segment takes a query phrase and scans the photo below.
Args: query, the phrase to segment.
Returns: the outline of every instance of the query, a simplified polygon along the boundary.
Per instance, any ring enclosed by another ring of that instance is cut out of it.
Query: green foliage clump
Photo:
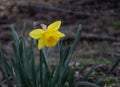
[[[0,63],[2,67],[2,69],[5,73],[5,84],[4,82],[0,82],[0,86],[2,87],[5,85],[7,85],[9,87],[15,87],[13,86],[20,87],[99,87],[101,86],[97,86],[104,80],[97,81],[99,82],[93,83],[88,81],[89,77],[90,76],[95,74],[94,71],[95,67],[99,64],[100,59],[101,59],[105,49],[105,45],[103,48],[103,51],[101,51],[101,55],[100,56],[95,62],[89,70],[85,72],[81,80],[75,82],[74,79],[74,73],[75,69],[70,67],[69,66],[69,62],[70,64],[71,57],[79,42],[81,34],[81,26],[78,27],[77,33],[73,44],[72,45],[65,48],[63,47],[62,42],[59,42],[57,46],[57,48],[59,51],[59,59],[58,64],[56,64],[54,68],[51,68],[48,61],[49,53],[49,48],[46,48],[39,50],[39,57],[38,64],[36,64],[35,57],[34,46],[35,44],[33,39],[30,40],[30,46],[28,47],[26,46],[25,33],[26,28],[24,25],[23,31],[21,36],[18,36],[18,34],[14,28],[13,26],[11,30],[12,34],[12,46],[14,53],[14,57],[9,58],[9,60],[7,60],[3,54],[3,52],[0,48]],[[111,69],[108,71],[108,75],[118,66],[120,61],[120,56],[117,56],[116,62],[112,65]],[[110,78],[106,80],[107,82],[105,83],[109,84],[110,83],[108,82],[113,80]],[[106,76],[107,76],[106,74],[103,78]]]

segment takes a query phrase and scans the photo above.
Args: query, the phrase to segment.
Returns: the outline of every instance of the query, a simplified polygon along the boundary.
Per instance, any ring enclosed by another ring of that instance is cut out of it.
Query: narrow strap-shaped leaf
[[[22,37],[24,37],[27,29],[26,30],[27,26],[26,28],[27,24],[25,21],[23,27],[22,32]]]
[[[13,87],[11,83],[8,75],[11,74],[9,75],[13,76],[13,74],[11,66],[10,67],[7,61],[2,52],[1,43],[0,45],[0,63],[2,67],[1,67],[5,73],[4,73],[7,80],[8,87]],[[0,87],[2,85],[0,81]]]
[[[22,82],[21,81],[21,80],[19,72],[20,72],[19,67],[15,60],[16,59],[11,58],[11,60],[10,60],[12,64],[13,68],[14,79],[13,77],[13,79],[16,86],[21,87],[22,84],[17,84]]]
[[[40,68],[39,66],[40,70],[39,68],[40,72],[39,71],[40,74],[40,87],[43,87],[43,57],[42,50],[40,50],[39,53],[39,64]]]
[[[78,44],[80,40],[82,27],[81,26],[80,24],[78,27],[76,36],[73,44],[71,48],[70,49],[69,56],[67,57],[67,61],[66,59],[65,65],[69,65],[68,64],[70,61],[72,55]]]
[[[2,65],[2,69],[3,67],[7,73],[13,76],[12,67],[8,64],[7,60],[3,54],[2,52],[1,45],[0,46],[0,64]]]
[[[74,51],[78,45],[78,44],[80,40],[81,35],[82,27],[83,26],[79,25],[77,31],[77,33],[75,37],[75,40],[72,47],[71,48],[71,53],[74,52]]]
[[[17,43],[15,44],[18,44],[19,38],[19,37],[16,31],[15,30],[14,26],[11,26],[11,30],[12,36],[13,41]]]
[[[61,39],[57,45],[59,50],[59,55],[60,61],[61,63],[61,59],[63,56],[63,50],[62,46],[62,42]]]
[[[45,51],[41,50],[41,54],[43,57],[43,61],[45,65],[45,66],[48,70],[49,68],[47,57]]]
[[[58,81],[60,78],[59,78],[60,77],[61,67],[62,67],[62,60],[63,58],[62,57],[63,57],[63,49],[62,49],[62,42],[60,41],[57,45],[59,50],[59,58],[60,58],[60,60],[58,66],[56,67],[56,70],[54,70],[52,71],[52,76],[54,76],[52,80],[52,86],[54,87],[58,83]],[[54,74],[54,75],[53,75]]]
[[[36,75],[37,77],[36,73],[35,64],[35,62],[33,50],[34,50],[33,47],[34,43],[33,45],[33,39],[31,39],[30,46],[30,52],[31,64],[31,69],[33,82],[35,87],[38,87],[37,83],[38,85],[37,79]]]
[[[29,77],[31,77],[30,68],[30,62],[27,54],[28,54],[27,48],[25,42],[24,38],[22,36],[19,43],[19,49],[20,59],[23,66],[25,70]]]
[[[62,63],[65,63],[65,60],[66,62],[68,55],[69,57],[70,47],[68,47],[64,50],[66,51],[62,51],[64,52],[62,58]]]
[[[46,84],[44,80],[47,78],[48,80],[50,76],[50,72],[47,59],[43,50],[40,50],[39,54],[40,52],[40,73],[41,85],[44,86],[48,84],[47,82]]]

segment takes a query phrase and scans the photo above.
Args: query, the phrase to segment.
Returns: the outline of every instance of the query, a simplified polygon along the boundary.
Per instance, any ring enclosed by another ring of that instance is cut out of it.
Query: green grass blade
[[[100,60],[101,60],[104,53],[106,49],[107,45],[107,43],[104,43],[101,53],[99,57],[96,61],[92,66],[90,70],[86,72],[84,76],[83,75],[83,80],[87,80],[89,76],[93,71],[98,64]]]
[[[97,62],[94,64],[93,64],[90,70],[86,72],[82,80],[87,80],[89,76],[93,71],[98,64]]]
[[[115,62],[112,66],[108,72],[108,74],[106,75],[108,75],[113,72],[116,67],[120,64],[120,56],[116,56],[116,58],[117,58]]]

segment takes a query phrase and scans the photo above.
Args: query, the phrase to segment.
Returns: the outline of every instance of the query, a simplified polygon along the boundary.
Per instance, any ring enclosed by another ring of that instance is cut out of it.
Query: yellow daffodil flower
[[[65,36],[65,34],[58,31],[60,27],[61,23],[61,21],[57,21],[53,23],[48,26],[47,29],[36,29],[30,32],[29,36],[30,34],[30,38],[31,37],[35,39],[38,39],[38,49],[42,49],[44,46],[51,47],[56,45],[60,39],[61,38]]]

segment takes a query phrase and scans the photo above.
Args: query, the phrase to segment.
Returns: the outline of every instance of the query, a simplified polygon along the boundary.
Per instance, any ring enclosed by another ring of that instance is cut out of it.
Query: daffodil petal
[[[44,38],[42,38],[38,40],[38,49],[42,49],[45,45],[45,41]]]
[[[54,35],[57,35],[55,36],[60,38],[65,36],[65,34],[58,31],[54,32]]]
[[[48,30],[52,31],[56,31],[60,28],[61,22],[62,21],[57,21],[53,23],[48,26],[47,30],[50,31]]]
[[[33,39],[37,39],[41,38],[44,32],[44,30],[40,29],[36,29],[34,30],[29,33],[30,37],[35,38]]]

